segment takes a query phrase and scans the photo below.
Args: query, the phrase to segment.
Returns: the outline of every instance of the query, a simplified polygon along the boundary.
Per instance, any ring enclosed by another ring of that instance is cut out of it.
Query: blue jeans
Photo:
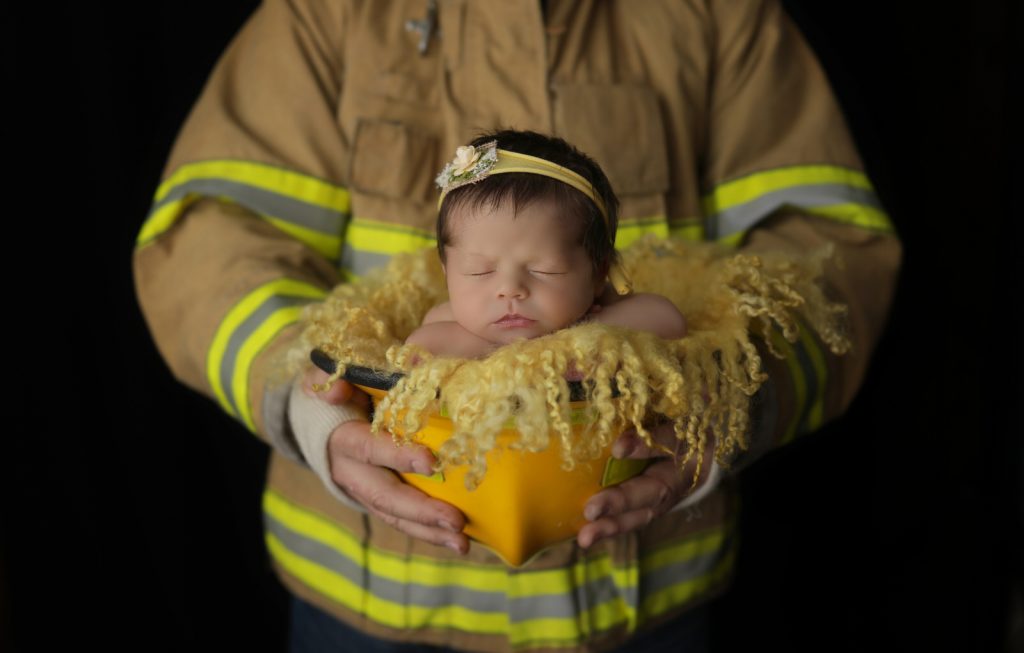
[[[418,644],[395,642],[372,637],[350,627],[312,605],[293,596],[288,648],[289,653],[449,653],[455,649]],[[614,653],[705,653],[709,652],[710,609],[705,604],[650,632],[644,634],[616,649]]]

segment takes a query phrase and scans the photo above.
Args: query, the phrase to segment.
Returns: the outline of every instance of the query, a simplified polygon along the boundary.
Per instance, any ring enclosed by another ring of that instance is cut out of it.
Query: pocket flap
[[[362,193],[423,203],[430,203],[436,196],[432,183],[436,165],[435,157],[437,144],[436,138],[397,121],[360,120],[357,125],[350,167],[349,183],[352,189]]]
[[[664,129],[656,95],[648,86],[629,84],[555,84],[554,120],[556,133],[595,159],[604,170],[617,195],[666,193],[669,187],[668,163]]]

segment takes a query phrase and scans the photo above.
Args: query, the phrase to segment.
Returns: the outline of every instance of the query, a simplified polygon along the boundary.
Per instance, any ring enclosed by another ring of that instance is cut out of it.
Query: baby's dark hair
[[[437,242],[440,259],[445,262],[445,246],[450,244],[449,216],[457,209],[465,207],[470,209],[495,208],[510,202],[514,213],[533,202],[542,199],[550,200],[579,222],[582,228],[582,241],[596,274],[606,272],[618,257],[614,244],[618,216],[618,201],[605,174],[594,160],[562,139],[528,131],[500,130],[479,135],[469,144],[475,147],[497,140],[497,148],[541,158],[569,169],[579,174],[591,184],[607,209],[607,226],[601,211],[591,199],[576,189],[558,180],[538,174],[514,172],[496,174],[477,182],[458,187],[447,194],[440,207],[437,223]]]

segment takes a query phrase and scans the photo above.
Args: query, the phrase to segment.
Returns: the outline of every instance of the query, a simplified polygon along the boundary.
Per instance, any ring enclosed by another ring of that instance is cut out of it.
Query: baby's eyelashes
[[[529,274],[548,276],[560,276],[568,274],[568,271],[564,271],[543,269],[528,269]],[[462,273],[462,276],[473,277],[484,277],[492,274],[496,271],[492,269],[493,270],[482,270],[474,272],[466,272]]]

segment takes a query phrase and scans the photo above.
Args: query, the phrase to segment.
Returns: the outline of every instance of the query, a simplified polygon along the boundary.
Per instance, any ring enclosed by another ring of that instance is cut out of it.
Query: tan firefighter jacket
[[[747,250],[789,249],[800,252],[833,241],[845,265],[827,272],[832,295],[849,304],[853,353],[835,359],[810,334],[783,348],[786,360],[768,363],[772,378],[759,409],[756,439],[748,461],[843,412],[860,384],[888,310],[900,261],[900,246],[871,186],[820,67],[778,3],[770,0],[550,0],[545,11],[537,0],[476,1],[265,0],[223,54],[177,140],[133,255],[138,298],[159,350],[179,380],[209,397],[274,448],[264,500],[266,543],[280,578],[289,589],[370,635],[478,650],[603,650],[720,592],[728,582],[736,551],[735,492],[728,481],[693,509],[671,512],[640,531],[605,540],[584,553],[571,542],[551,548],[523,569],[507,568],[477,545],[464,557],[410,538],[335,500],[303,462],[288,429],[285,388],[267,386],[271,361],[294,337],[301,306],[402,251],[433,245],[436,193],[431,180],[456,149],[482,130],[505,127],[553,133],[568,140],[602,164],[622,202],[618,244],[623,247],[647,232],[677,238],[721,240]]]

